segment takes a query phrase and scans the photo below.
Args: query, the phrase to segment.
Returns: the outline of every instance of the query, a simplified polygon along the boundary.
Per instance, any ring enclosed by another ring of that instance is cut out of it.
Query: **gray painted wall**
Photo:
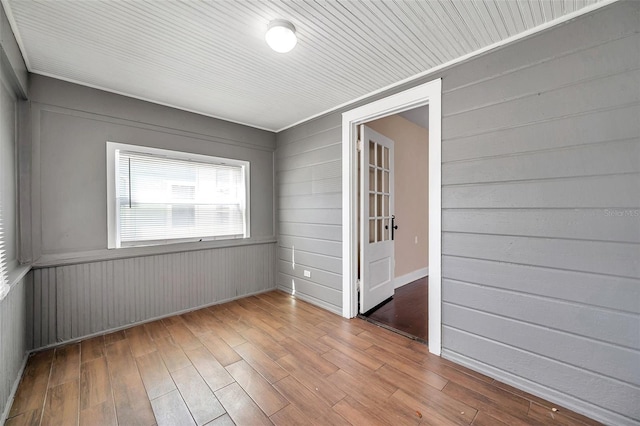
[[[32,164],[32,235],[33,259],[56,257],[75,252],[106,251],[107,241],[106,141],[170,149],[249,161],[251,165],[251,236],[254,241],[274,237],[273,178],[273,151],[275,147],[275,137],[273,133],[197,115],[45,77],[34,75],[31,80]]]
[[[412,85],[443,77],[442,128],[443,356],[610,424],[638,424],[640,420],[640,242],[640,37],[640,2],[620,2],[428,77]],[[297,295],[337,312],[341,309],[340,268],[340,114],[335,113],[278,133],[277,166],[280,224],[278,288],[290,291],[294,279]],[[303,267],[324,272],[304,281],[301,277]],[[296,269],[291,268],[291,249],[296,245]]]
[[[277,287],[290,293],[295,289],[295,295],[341,315],[342,291],[341,179],[341,119],[337,115],[335,120],[321,122],[325,125],[317,131],[312,127],[315,122],[294,128],[278,135],[278,148],[276,152],[276,177],[278,189],[279,238]],[[311,272],[311,278],[304,277],[304,269]]]
[[[31,193],[27,205],[31,212],[31,226],[23,231],[23,239],[32,250],[24,256],[34,260],[33,285],[27,289],[27,331],[29,348],[37,348],[118,328],[134,323],[270,289],[275,287],[275,247],[273,159],[276,139],[273,133],[181,111],[33,74],[30,89],[30,137],[22,141],[31,157]],[[249,161],[251,165],[251,239],[186,243],[174,245],[107,250],[106,141],[135,144]]]
[[[25,361],[28,348],[25,335],[26,313],[26,288],[31,285],[29,275],[13,285],[11,290],[5,298],[0,301],[0,423],[3,423],[3,414],[7,414],[10,403],[9,399],[13,397],[12,392],[17,387],[17,383]]]

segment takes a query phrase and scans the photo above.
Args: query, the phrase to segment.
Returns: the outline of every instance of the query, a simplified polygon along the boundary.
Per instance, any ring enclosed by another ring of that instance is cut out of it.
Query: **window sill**
[[[0,297],[0,301],[7,297],[13,289],[26,275],[32,268],[32,266],[28,264],[24,265],[20,265],[12,269],[8,274],[8,280],[7,282],[8,286],[8,290],[5,294]]]
[[[34,269],[103,261],[176,253],[213,249],[255,245],[262,244],[269,244],[277,242],[275,236],[258,238],[221,240],[181,243],[163,245],[132,247],[127,247],[115,249],[106,249],[68,253],[43,255],[31,265]]]

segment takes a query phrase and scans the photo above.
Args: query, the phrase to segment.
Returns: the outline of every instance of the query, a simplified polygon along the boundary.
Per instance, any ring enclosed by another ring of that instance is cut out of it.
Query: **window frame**
[[[0,90],[5,89],[13,105],[10,109],[12,114],[13,140],[10,141],[12,148],[7,151],[0,143],[0,167],[8,160],[12,162],[12,176],[6,176],[4,170],[0,171],[0,302],[8,295],[16,281],[16,273],[20,265],[20,238],[19,234],[20,224],[20,217],[18,213],[19,197],[18,177],[19,173],[18,164],[18,142],[19,98],[17,86],[11,84],[12,69],[6,70],[4,61],[0,66]],[[13,188],[13,194],[3,192],[8,182]],[[13,195],[13,199],[5,204],[8,195]],[[0,55],[5,54],[0,45]],[[4,121],[5,117],[1,116],[0,120]],[[13,222],[7,218],[14,218]]]
[[[106,145],[107,187],[107,219],[108,249],[118,249],[151,246],[159,246],[183,243],[209,241],[250,239],[250,162],[248,161],[187,152],[107,141]],[[244,236],[240,237],[234,236],[207,236],[156,240],[150,241],[146,240],[139,243],[127,243],[123,246],[120,241],[117,190],[116,164],[118,151],[126,151],[146,155],[150,155],[178,160],[191,161],[216,165],[230,165],[242,167],[244,175],[245,205]]]

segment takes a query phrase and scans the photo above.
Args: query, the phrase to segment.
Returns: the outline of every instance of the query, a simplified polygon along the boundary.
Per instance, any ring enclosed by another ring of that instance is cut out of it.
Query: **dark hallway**
[[[370,314],[366,318],[368,320],[377,324],[416,338],[424,342],[428,342],[428,277],[425,277],[401,287],[395,290],[393,298]]]

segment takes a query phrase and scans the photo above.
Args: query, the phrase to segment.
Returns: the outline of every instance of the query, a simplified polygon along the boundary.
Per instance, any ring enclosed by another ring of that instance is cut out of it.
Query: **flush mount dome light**
[[[281,53],[286,53],[292,50],[297,43],[297,38],[295,34],[295,27],[289,22],[285,20],[275,20],[269,23],[268,29],[265,35],[265,39],[268,45],[275,51]]]

